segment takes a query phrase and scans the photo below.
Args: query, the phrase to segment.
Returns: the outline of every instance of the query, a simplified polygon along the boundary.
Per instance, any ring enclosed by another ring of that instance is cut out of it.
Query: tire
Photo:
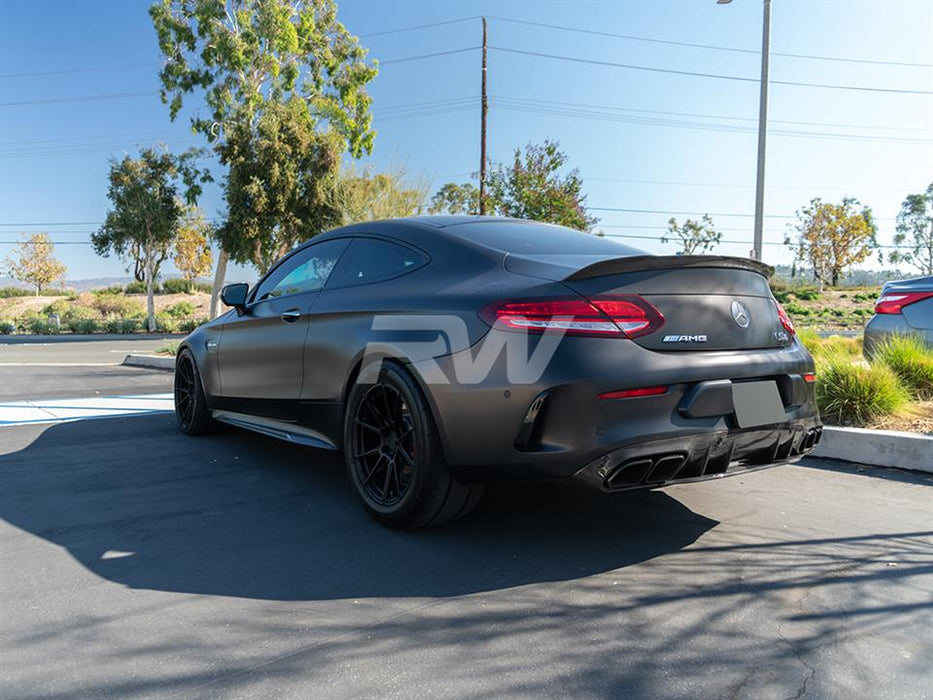
[[[190,350],[186,348],[180,351],[176,359],[174,386],[175,415],[178,427],[181,432],[187,435],[197,436],[206,434],[212,429],[214,422],[210,415],[197,364]]]
[[[366,512],[378,522],[393,528],[413,529],[442,525],[468,513],[481,498],[483,485],[462,484],[451,477],[444,462],[439,435],[428,404],[416,382],[404,368],[391,361],[364,368],[349,394],[344,429],[344,454],[348,475]]]

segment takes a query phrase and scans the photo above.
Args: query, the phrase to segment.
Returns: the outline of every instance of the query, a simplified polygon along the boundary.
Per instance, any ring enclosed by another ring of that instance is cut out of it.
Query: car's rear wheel
[[[391,362],[385,362],[365,369],[350,391],[347,407],[344,436],[345,459],[349,476],[367,512],[378,521],[389,526],[403,528],[419,528],[443,524],[468,513],[478,501],[482,493],[482,486],[463,484],[451,477],[444,463],[439,437],[428,405],[415,381],[402,367]]]
[[[189,349],[183,349],[178,354],[176,361],[174,384],[174,399],[176,420],[180,431],[189,435],[203,435],[211,429],[213,423],[207,404],[197,365]]]

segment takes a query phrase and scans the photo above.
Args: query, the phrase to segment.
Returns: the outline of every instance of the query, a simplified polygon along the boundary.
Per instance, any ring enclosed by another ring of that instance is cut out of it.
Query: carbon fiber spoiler
[[[773,274],[774,268],[758,261],[739,257],[704,255],[674,256],[640,255],[616,258],[600,261],[586,266],[565,277],[564,281],[580,280],[630,272],[684,268],[725,268],[751,271],[768,278]]]

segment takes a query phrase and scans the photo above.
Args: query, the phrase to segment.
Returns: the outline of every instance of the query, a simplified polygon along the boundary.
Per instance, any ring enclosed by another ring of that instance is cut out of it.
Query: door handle
[[[295,322],[300,318],[301,314],[300,309],[295,308],[284,311],[281,315],[282,320],[288,322]]]

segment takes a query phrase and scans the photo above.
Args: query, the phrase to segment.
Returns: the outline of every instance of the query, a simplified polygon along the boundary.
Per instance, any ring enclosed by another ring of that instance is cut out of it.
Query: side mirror
[[[224,286],[221,292],[221,300],[227,306],[236,308],[239,312],[245,308],[249,288],[247,284],[243,283],[236,283]]]

